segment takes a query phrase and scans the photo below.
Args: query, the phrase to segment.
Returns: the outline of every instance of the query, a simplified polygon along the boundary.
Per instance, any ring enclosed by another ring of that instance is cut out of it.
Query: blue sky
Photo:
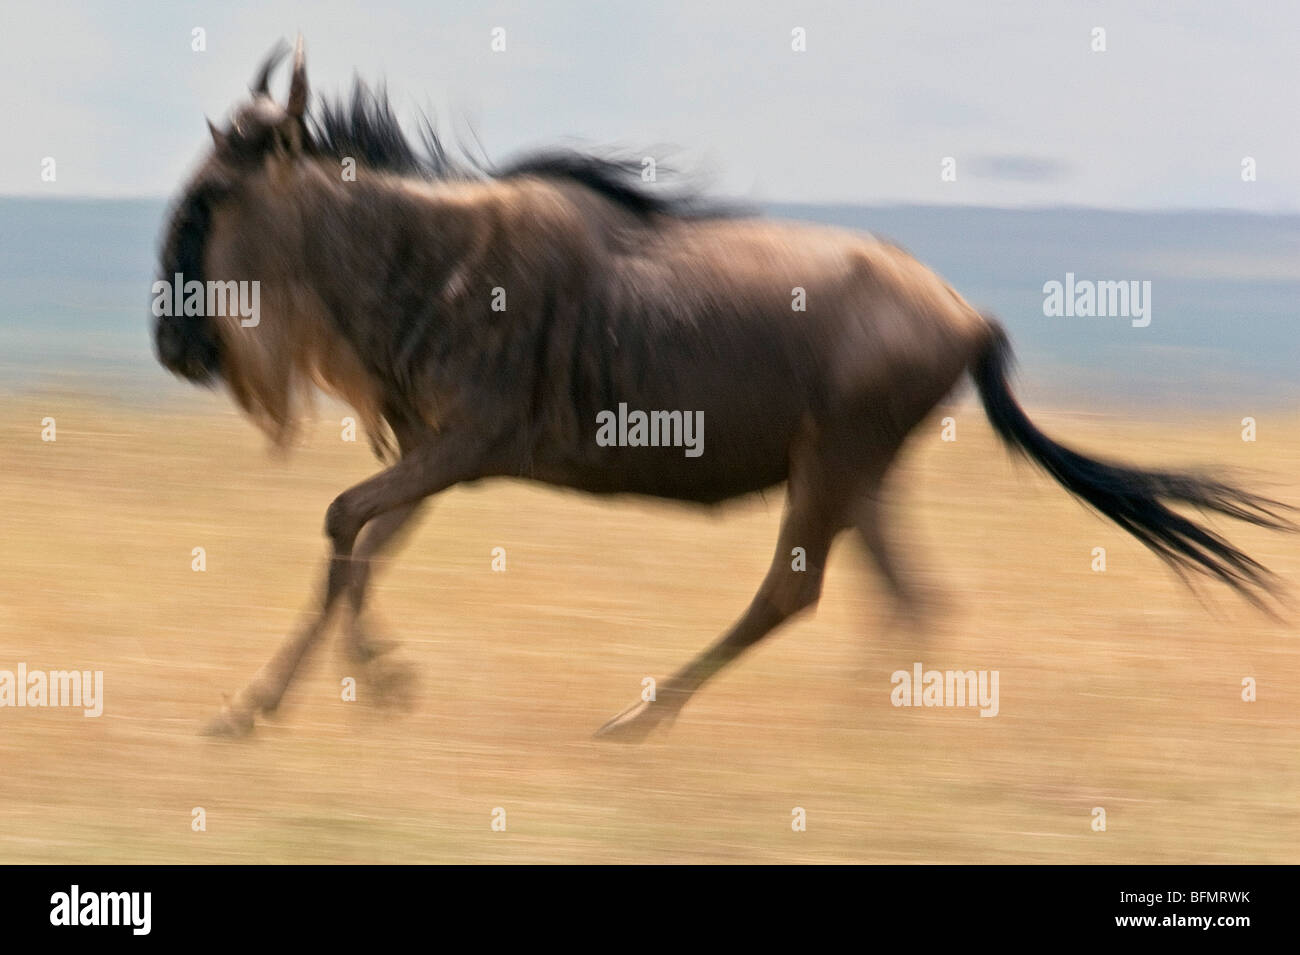
[[[610,144],[702,172],[720,192],[761,201],[942,203],[1300,211],[1299,3],[1267,2],[1233,5],[1192,2],[811,3],[677,0],[540,3],[290,2],[59,3],[7,0],[0,14],[0,102],[7,127],[0,153],[0,195],[169,195],[205,148],[204,114],[221,118],[242,95],[258,61],[277,39],[304,32],[314,90],[336,95],[357,74],[386,82],[400,113],[432,109],[452,136],[473,128],[492,157],[551,142]],[[57,181],[41,182],[41,160],[51,155],[57,162]],[[956,159],[957,181],[941,182],[941,161]],[[1091,50],[1093,28],[1106,29],[1106,53]],[[1241,181],[1244,157],[1257,162],[1257,182]],[[791,50],[791,30],[806,30],[807,51]],[[506,52],[489,49],[495,27],[506,30]],[[206,31],[206,51],[191,50],[193,28]]]

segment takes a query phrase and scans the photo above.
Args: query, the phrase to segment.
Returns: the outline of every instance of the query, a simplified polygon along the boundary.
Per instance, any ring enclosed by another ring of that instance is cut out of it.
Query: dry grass
[[[66,709],[0,709],[0,862],[857,861],[892,862],[1300,862],[1300,666],[1294,626],[1273,623],[1217,587],[1200,603],[1146,551],[999,449],[977,411],[959,413],[960,441],[940,444],[937,424],[923,430],[897,476],[899,535],[952,605],[924,639],[889,627],[883,595],[851,540],[837,546],[819,613],[783,630],[704,691],[669,734],[637,748],[595,743],[589,733],[638,694],[643,675],[664,676],[715,637],[744,608],[772,553],[780,494],[709,513],[639,500],[603,501],[509,482],[446,493],[375,589],[380,615],[420,680],[413,709],[399,714],[340,699],[340,679],[353,673],[331,641],[291,691],[281,716],[238,743],[200,739],[198,728],[303,616],[322,570],[322,511],[337,491],[374,470],[364,443],[346,444],[324,423],[287,463],[273,460],[251,428],[211,402],[164,414],[49,397],[9,401],[0,426],[0,667],[105,670],[106,713],[96,720]],[[1150,463],[1216,462],[1248,468],[1266,491],[1300,503],[1300,443],[1295,415],[1262,416],[1260,441],[1243,444],[1234,417],[1157,423],[1038,414],[1044,430],[1088,447]],[[919,660],[928,666],[999,669],[1001,715],[981,720],[973,710],[892,708],[890,674]],[[1241,526],[1223,529],[1300,591],[1298,540]],[[56,415],[58,442],[40,442],[39,420]],[[1090,571],[1091,547],[1107,547],[1109,571]],[[508,571],[490,572],[492,547],[507,548]],[[1240,701],[1242,678],[1258,680],[1258,702]],[[1107,809],[1107,832],[1090,831],[1092,807]],[[807,809],[808,831],[791,832],[792,807]],[[191,832],[191,808],[207,810],[207,832]],[[492,808],[507,809],[508,831],[490,830]],[[207,572],[191,571],[193,547],[207,549]]]

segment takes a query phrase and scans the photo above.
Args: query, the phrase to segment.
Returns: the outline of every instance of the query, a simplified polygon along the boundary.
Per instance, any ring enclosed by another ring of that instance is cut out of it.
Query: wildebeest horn
[[[281,39],[267,56],[250,86],[250,91],[255,95],[269,95],[269,75],[288,53],[288,45]]]
[[[288,101],[287,111],[290,116],[298,119],[302,118],[307,104],[308,88],[305,66],[305,57],[303,37],[300,32],[297,38],[294,57],[291,85]]]
[[[222,148],[226,145],[227,139],[226,134],[222,133],[208,118],[207,126],[215,146]]]

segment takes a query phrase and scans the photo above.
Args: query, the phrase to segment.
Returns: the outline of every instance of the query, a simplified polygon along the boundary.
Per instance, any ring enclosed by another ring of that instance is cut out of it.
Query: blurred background
[[[688,171],[767,214],[858,228],[898,242],[1009,327],[1021,362],[1017,393],[1044,431],[1093,452],[1149,464],[1230,467],[1255,489],[1300,504],[1300,126],[1294,121],[1296,8],[1277,1],[1227,13],[1212,3],[790,4],[140,4],[8,3],[0,17],[0,516],[0,668],[103,669],[105,712],[0,709],[0,861],[518,861],[1297,862],[1300,671],[1294,614],[1275,622],[1214,587],[1192,594],[1134,541],[1079,507],[1045,477],[1010,460],[962,393],[952,397],[960,440],[941,443],[938,420],[920,430],[893,483],[900,535],[949,608],[926,634],[897,630],[866,563],[847,541],[836,549],[818,616],[788,626],[703,692],[669,734],[636,748],[594,744],[589,732],[712,640],[744,608],[766,569],[780,510],[780,492],[702,512],[644,500],[604,501],[502,482],[447,493],[378,582],[372,599],[419,688],[402,710],[339,699],[348,666],[330,643],[290,693],[281,717],[235,745],[200,740],[196,731],[310,607],[324,555],[321,515],[336,492],[376,470],[366,444],[339,441],[341,410],[322,402],[317,424],[290,458],[279,458],[223,398],[174,381],[153,361],[148,306],[166,203],[208,145],[203,116],[224,117],[275,40],[304,33],[313,91],[335,97],[357,76],[386,84],[401,115],[435,114],[450,137],[498,160],[539,144],[608,144]],[[892,708],[890,674],[915,663],[1001,670],[1001,714]],[[1152,282],[1152,321],[1045,316],[1043,285],[1077,278]],[[1296,540],[1230,526],[1222,529],[1294,587],[1300,580]],[[791,831],[792,808],[808,810],[807,832]],[[490,830],[492,809],[508,812],[507,832]],[[496,546],[507,548],[507,572],[491,571]],[[1107,571],[1093,571],[1093,547],[1107,548]],[[193,808],[206,809],[207,831],[191,830]],[[1107,809],[1107,831],[1092,830],[1093,808]],[[1242,679],[1257,681],[1257,701],[1242,701]],[[44,418],[57,420],[57,441],[42,441]]]

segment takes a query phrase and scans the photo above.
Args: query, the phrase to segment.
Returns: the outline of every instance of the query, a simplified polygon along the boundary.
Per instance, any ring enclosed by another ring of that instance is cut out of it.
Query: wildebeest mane
[[[357,79],[349,97],[322,99],[310,119],[316,153],[342,161],[349,157],[371,169],[438,180],[494,178],[500,180],[530,176],[577,183],[621,207],[640,216],[663,215],[684,218],[708,218],[742,214],[740,209],[705,200],[698,190],[674,186],[671,190],[641,186],[641,161],[574,149],[551,148],[524,155],[498,168],[486,160],[454,157],[427,116],[420,114],[420,148],[412,143],[394,112],[382,85],[376,91]]]

